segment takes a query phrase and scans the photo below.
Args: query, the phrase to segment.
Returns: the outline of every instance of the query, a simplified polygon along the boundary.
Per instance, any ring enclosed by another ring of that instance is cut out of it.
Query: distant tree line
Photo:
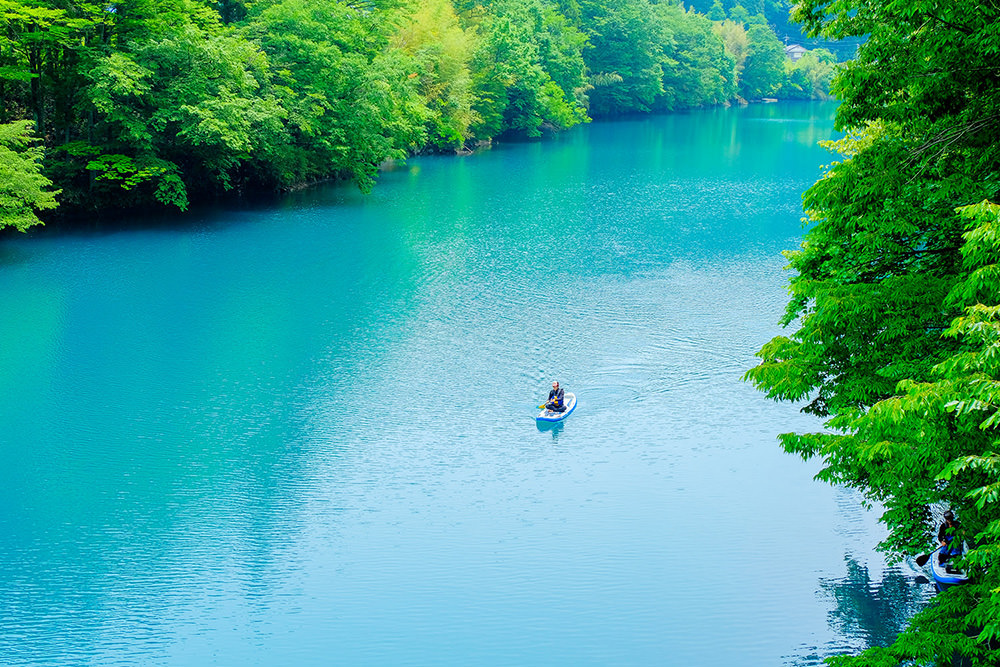
[[[160,204],[185,210],[191,201],[231,190],[281,189],[329,178],[352,178],[364,191],[372,187],[380,163],[427,151],[463,151],[505,135],[536,136],[605,115],[666,111],[769,97],[826,98],[835,63],[832,53],[818,49],[792,64],[766,16],[785,0],[747,0],[754,9],[714,1],[705,14],[676,1],[633,0],[103,0],[0,0],[0,225],[23,229],[38,222],[37,212],[59,204],[71,210],[103,210]]]

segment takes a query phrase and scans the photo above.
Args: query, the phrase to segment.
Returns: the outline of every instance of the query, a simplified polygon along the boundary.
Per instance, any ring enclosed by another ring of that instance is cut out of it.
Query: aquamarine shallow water
[[[800,195],[832,157],[815,143],[832,136],[832,105],[783,103],[594,124],[539,143],[504,144],[470,157],[418,158],[385,175],[369,197],[343,185],[318,188],[257,209],[204,212],[135,229],[6,238],[0,247],[0,665],[813,665],[832,653],[886,641],[926,592],[909,570],[887,567],[873,549],[883,533],[853,493],[813,482],[816,466],[780,453],[776,433],[819,426],[792,406],[772,404],[739,379],[757,348],[774,334],[786,299],[783,251],[800,240]],[[540,430],[532,418],[553,377],[580,397],[576,413],[563,425]]]

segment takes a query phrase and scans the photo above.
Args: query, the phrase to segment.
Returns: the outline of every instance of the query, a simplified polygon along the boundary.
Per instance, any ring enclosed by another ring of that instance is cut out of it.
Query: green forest
[[[674,110],[755,100],[766,97],[827,99],[836,58],[828,49],[814,48],[792,63],[775,29],[788,31],[789,0],[714,0],[710,3],[644,0],[380,0],[348,2],[333,0],[114,0],[0,0],[0,225],[25,230],[52,209],[85,213],[156,206],[185,210],[191,202],[229,193],[288,189],[327,179],[352,179],[363,191],[372,188],[381,163],[425,152],[466,152],[502,136],[534,137],[604,116]]]
[[[879,512],[890,533],[881,547],[893,558],[924,554],[937,546],[937,528],[945,511],[952,510],[960,521],[957,536],[968,548],[962,564],[971,574],[971,582],[944,590],[892,644],[830,661],[836,665],[996,665],[1000,651],[1000,267],[1000,2],[960,0],[803,0],[794,12],[813,34],[831,39],[867,36],[856,58],[841,67],[831,89],[840,100],[836,125],[847,135],[830,146],[841,156],[803,196],[809,228],[801,248],[789,253],[791,299],[783,320],[795,333],[775,338],[760,350],[761,363],[746,376],[772,398],[806,402],[806,411],[824,419],[827,429],[817,433],[791,433],[781,437],[785,451],[824,462],[820,479],[858,489]]]

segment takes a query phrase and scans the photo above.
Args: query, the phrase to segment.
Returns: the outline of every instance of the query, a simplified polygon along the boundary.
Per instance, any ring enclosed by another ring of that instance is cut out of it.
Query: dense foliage
[[[20,121],[0,126],[0,226],[11,226],[21,231],[39,222],[35,212],[39,210],[50,209],[56,206],[55,197],[57,193],[48,189],[49,183],[40,173],[41,148],[31,146],[32,140],[29,133],[30,121]]]
[[[973,576],[972,583],[947,590],[890,645],[832,661],[844,665],[950,665],[960,655],[968,665],[994,665],[1000,652],[1000,354],[1000,205],[1000,67],[1000,4],[994,0],[802,0],[795,13],[814,33],[832,38],[869,35],[855,60],[845,65],[833,82],[834,93],[843,100],[836,122],[848,135],[832,146],[843,155],[804,196],[811,227],[800,250],[790,253],[791,300],[783,323],[798,326],[793,335],[774,338],[758,353],[763,362],[747,376],[772,398],[808,401],[805,410],[827,419],[824,433],[782,435],[785,450],[825,461],[820,478],[859,489],[879,508],[891,533],[881,547],[897,558],[934,549],[936,525],[944,508],[956,511],[970,549],[963,562]]]
[[[0,226],[36,223],[35,212],[51,207],[55,192],[66,209],[98,210],[159,204],[185,209],[191,200],[233,190],[280,189],[329,178],[351,178],[363,189],[372,188],[379,164],[423,151],[463,151],[505,135],[535,136],[609,114],[671,110],[775,96],[810,98],[827,96],[833,61],[818,54],[807,69],[789,61],[767,20],[788,12],[785,0],[716,3],[712,18],[675,0],[355,0],[118,0],[96,4],[85,0],[0,0],[0,124],[16,123],[5,130],[4,163],[31,190],[9,195],[32,213],[0,218]],[[31,142],[24,121],[31,121],[36,142]]]

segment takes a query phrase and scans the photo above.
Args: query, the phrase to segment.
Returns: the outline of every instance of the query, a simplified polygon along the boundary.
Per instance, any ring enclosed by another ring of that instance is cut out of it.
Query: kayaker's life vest
[[[554,402],[555,406],[559,408],[563,407],[564,403],[564,391],[562,387],[557,390],[550,390],[549,395],[549,401]]]

